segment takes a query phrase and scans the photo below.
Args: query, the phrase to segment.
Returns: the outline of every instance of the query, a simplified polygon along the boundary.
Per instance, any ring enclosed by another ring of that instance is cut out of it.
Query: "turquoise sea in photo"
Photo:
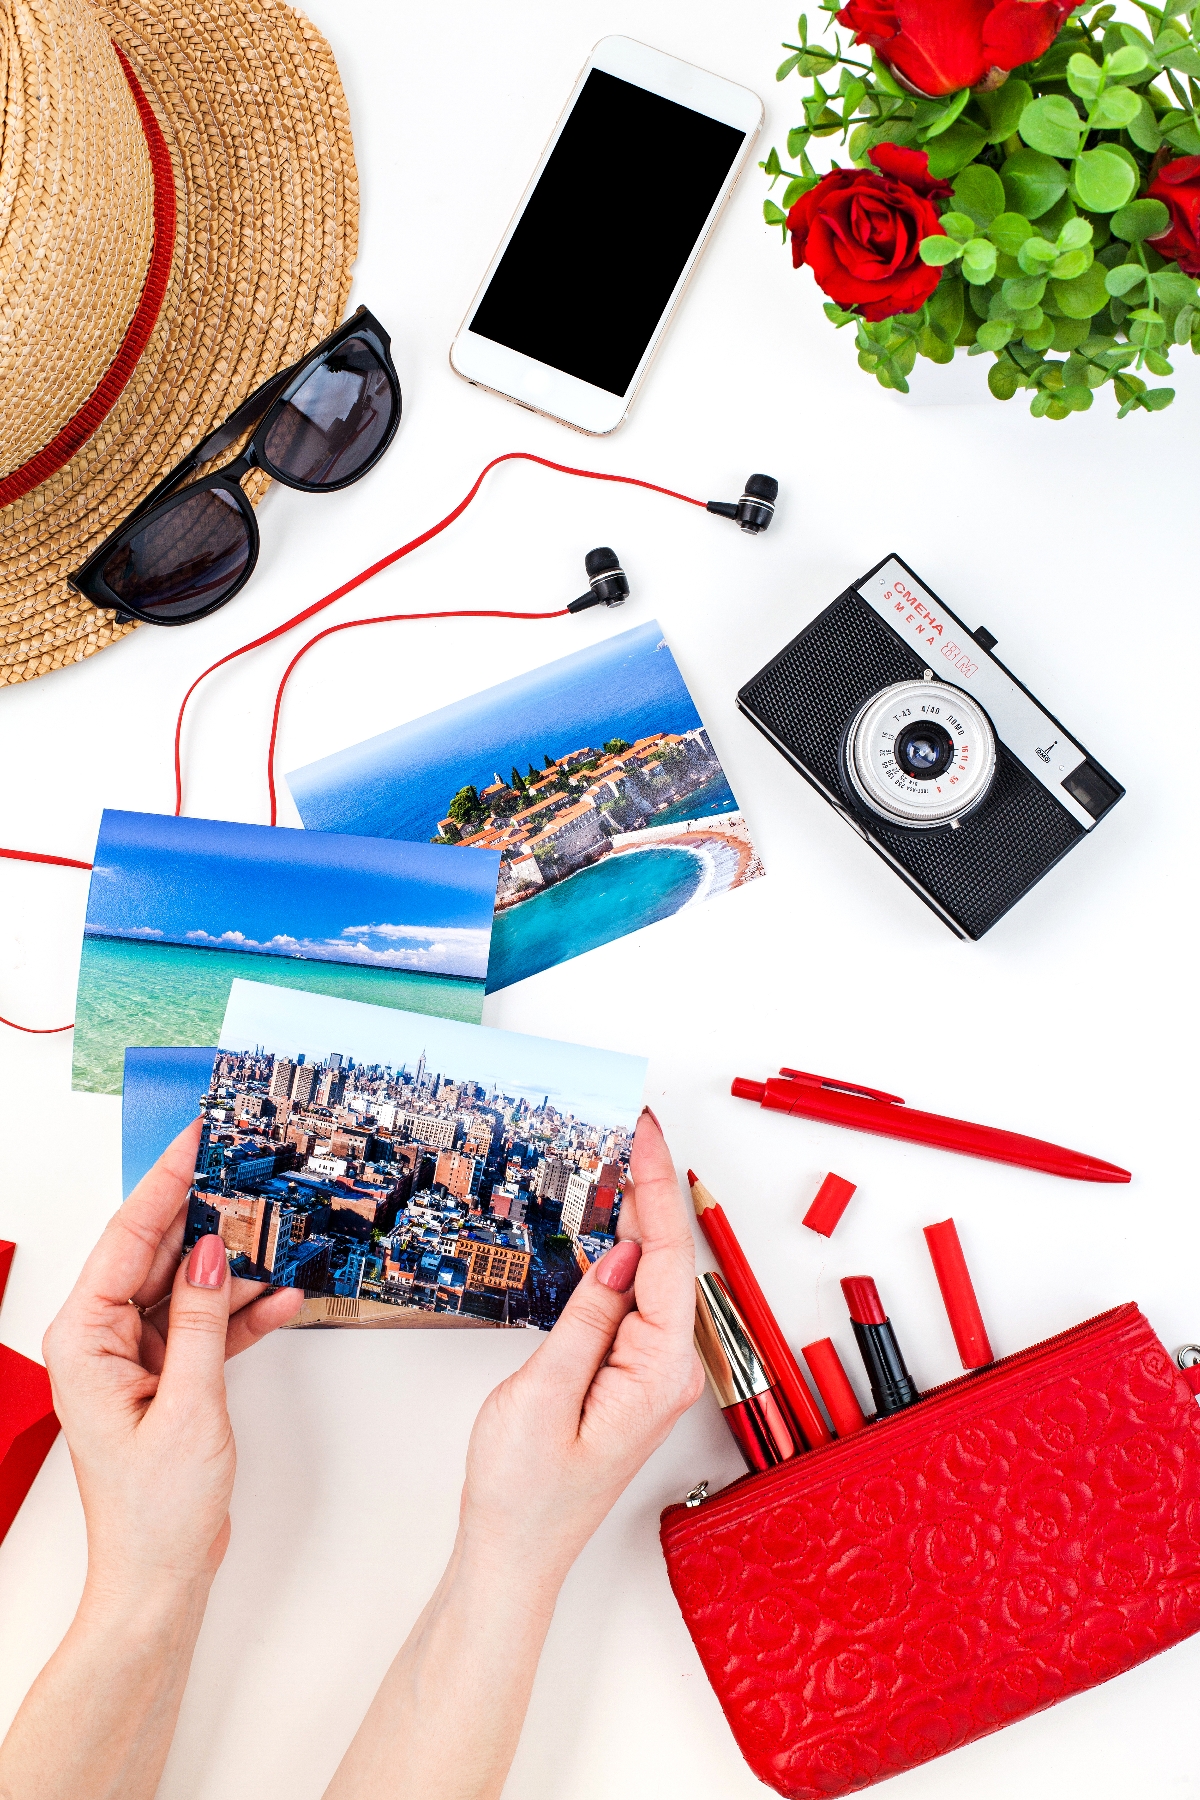
[[[477,1024],[481,1021],[485,983],[481,980],[248,953],[156,944],[88,935],[84,940],[77,1000],[73,1087],[120,1095],[126,1046],[217,1045],[232,981],[234,977]]]
[[[704,877],[703,864],[693,853],[669,846],[609,855],[517,905],[497,913],[493,927],[487,991],[494,991],[674,914],[694,896]]]

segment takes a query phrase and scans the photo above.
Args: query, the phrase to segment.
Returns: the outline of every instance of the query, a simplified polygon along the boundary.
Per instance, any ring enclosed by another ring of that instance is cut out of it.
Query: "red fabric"
[[[1175,260],[1185,273],[1194,277],[1200,276],[1200,156],[1191,155],[1174,159],[1163,167],[1147,189],[1147,195],[1165,203],[1171,216],[1171,225],[1166,233],[1148,240],[1163,258]]]
[[[142,293],[113,362],[79,410],[40,451],[0,481],[0,509],[26,495],[67,464],[104,420],[125,387],[157,323],[168,284],[176,235],[176,200],[170,154],[155,114],[120,47],[112,45],[129,83],[146,139],[154,182],[154,242]]]
[[[668,1507],[660,1529],[671,1583],[712,1685],[749,1766],[760,1780],[792,1800],[821,1800],[858,1791],[1116,1675],[1200,1629],[1200,1407],[1146,1321],[1132,1304],[985,1372],[961,1378],[897,1415],[761,1475],[746,1478],[694,1508]]]
[[[49,1377],[43,1366],[0,1344],[0,1540],[4,1537],[28,1492],[58,1432],[60,1423],[54,1413]]]
[[[927,153],[882,144],[871,153],[879,171],[837,168],[797,200],[787,216],[795,268],[808,263],[819,286],[841,307],[858,307],[866,321],[877,321],[899,313],[918,312],[937,286],[942,270],[920,261],[919,244],[924,236],[945,234],[933,201],[953,194],[949,184],[929,176]]]
[[[855,33],[855,42],[869,45],[898,76],[925,95],[940,96],[978,85],[994,70],[1010,71],[1045,54],[1072,9],[1060,0],[851,0],[837,15],[838,22]]]
[[[16,1246],[14,1241],[0,1240],[0,1302],[2,1302],[10,1272]]]

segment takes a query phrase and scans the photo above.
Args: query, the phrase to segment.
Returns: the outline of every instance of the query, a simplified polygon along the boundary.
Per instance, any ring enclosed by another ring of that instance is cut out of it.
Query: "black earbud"
[[[621,605],[630,594],[630,586],[614,551],[608,547],[597,547],[588,552],[585,558],[585,569],[590,582],[590,591],[570,603],[567,610],[573,614],[601,603],[609,607]]]
[[[774,515],[774,504],[778,494],[778,482],[767,474],[755,473],[748,477],[743,495],[737,503],[711,501],[707,503],[707,511],[738,521],[743,531],[753,534],[759,534],[767,529]]]

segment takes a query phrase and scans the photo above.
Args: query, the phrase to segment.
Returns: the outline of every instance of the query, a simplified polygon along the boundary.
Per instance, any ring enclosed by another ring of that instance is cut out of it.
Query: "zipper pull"
[[[709,1480],[707,1478],[697,1483],[685,1496],[684,1504],[689,1509],[699,1507],[708,1497]],[[1200,1350],[1196,1353],[1200,1359]]]
[[[1176,1361],[1188,1385],[1200,1400],[1200,1344],[1187,1344],[1180,1347],[1176,1353]]]

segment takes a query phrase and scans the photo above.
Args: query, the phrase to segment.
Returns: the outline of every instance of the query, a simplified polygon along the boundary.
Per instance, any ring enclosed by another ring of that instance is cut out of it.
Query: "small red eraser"
[[[0,1240],[0,1301],[2,1301],[10,1271],[16,1246],[14,1241]]]
[[[843,1214],[857,1186],[832,1172],[826,1175],[813,1201],[803,1219],[803,1224],[818,1234],[830,1237]]]

